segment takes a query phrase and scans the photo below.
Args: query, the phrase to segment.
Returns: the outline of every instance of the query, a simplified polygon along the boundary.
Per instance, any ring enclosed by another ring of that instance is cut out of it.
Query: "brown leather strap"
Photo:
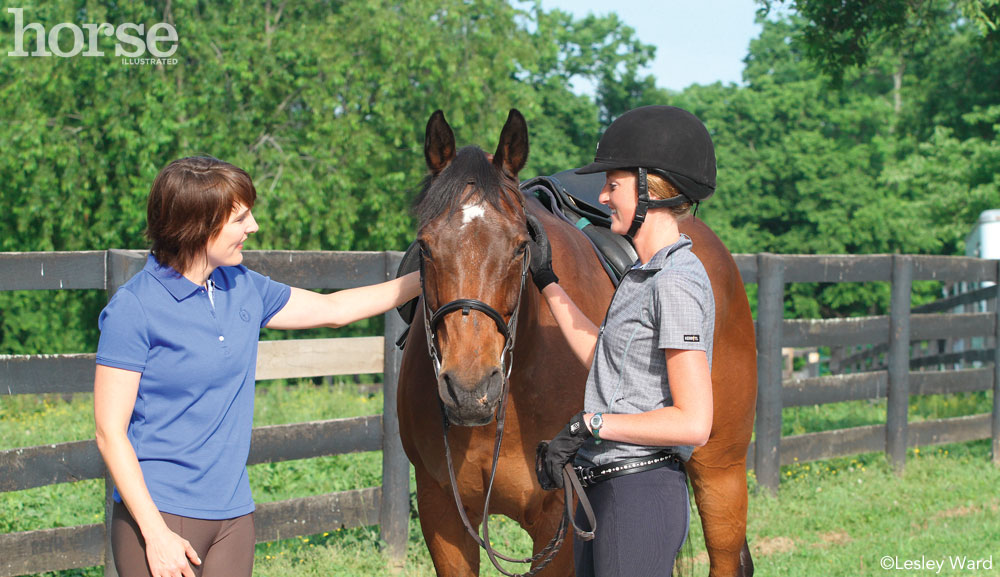
[[[565,463],[563,470],[563,475],[565,495],[566,511],[566,517],[571,521],[576,535],[586,542],[594,539],[597,524],[595,514],[578,477],[571,463]],[[571,510],[572,496],[572,492],[575,492],[579,500],[579,504],[584,511],[591,529],[589,531],[585,531],[578,526],[575,521]]]
[[[508,398],[507,391],[508,384],[505,378],[503,387],[501,404],[497,416],[497,431],[494,447],[492,465],[484,504],[482,526],[483,533],[482,538],[473,527],[464,509],[458,489],[448,438],[449,423],[443,405],[441,406],[444,443],[450,483],[455,503],[466,530],[486,553],[493,565],[499,572],[508,577],[531,577],[548,565],[556,556],[565,540],[568,526],[572,525],[577,535],[584,540],[593,540],[596,527],[596,517],[571,464],[567,462],[563,470],[565,510],[555,534],[546,546],[532,557],[518,559],[499,553],[492,547],[489,537],[489,505],[497,467],[504,428],[505,416]],[[584,531],[576,525],[572,515],[573,492],[577,496],[591,527],[591,531]],[[498,559],[514,563],[538,563],[532,569],[523,574],[511,573],[500,565]]]

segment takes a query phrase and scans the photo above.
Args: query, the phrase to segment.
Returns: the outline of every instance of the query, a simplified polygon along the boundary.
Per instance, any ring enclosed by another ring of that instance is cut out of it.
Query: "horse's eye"
[[[521,256],[525,255],[527,250],[528,244],[527,242],[522,242],[524,243],[520,244],[515,253],[515,258]]]
[[[432,260],[432,255],[430,249],[424,241],[418,241],[418,245],[419,251],[421,258],[428,260]]]

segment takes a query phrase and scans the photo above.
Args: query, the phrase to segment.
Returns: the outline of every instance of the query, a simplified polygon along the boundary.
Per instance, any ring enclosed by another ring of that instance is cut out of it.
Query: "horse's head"
[[[456,151],[454,135],[442,112],[437,110],[428,121],[425,139],[425,158],[430,171],[414,209],[421,222],[417,238],[421,253],[425,327],[436,371],[438,392],[450,421],[458,425],[473,426],[489,424],[500,401],[511,357],[516,325],[516,315],[523,289],[527,262],[526,246],[529,239],[517,175],[527,160],[528,142],[526,122],[518,110],[511,110],[495,153],[491,156],[477,147],[468,146]]]

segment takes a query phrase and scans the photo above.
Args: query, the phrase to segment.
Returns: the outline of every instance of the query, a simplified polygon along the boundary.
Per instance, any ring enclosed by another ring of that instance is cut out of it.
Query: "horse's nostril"
[[[442,376],[445,383],[447,392],[450,397],[455,405],[459,405],[459,400],[456,391],[456,387],[453,378],[449,372],[445,372]]]

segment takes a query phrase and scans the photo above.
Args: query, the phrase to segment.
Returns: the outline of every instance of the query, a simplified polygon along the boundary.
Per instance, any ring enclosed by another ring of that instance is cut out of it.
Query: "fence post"
[[[122,285],[135,274],[142,270],[146,257],[122,250],[112,249],[106,252],[106,280],[105,284],[108,300],[113,296]],[[118,577],[113,558],[111,543],[111,524],[114,504],[113,497],[114,482],[105,468],[105,538],[104,577]]]
[[[995,466],[1000,466],[1000,262],[998,262],[998,272],[994,298],[994,318],[995,322],[994,341],[994,362],[993,385],[992,428],[992,461]]]
[[[910,338],[910,318],[913,263],[911,256],[893,255],[888,362],[888,384],[886,426],[886,453],[897,473],[902,473],[905,465],[907,443],[910,358],[909,354]]]
[[[777,494],[780,479],[780,447],[782,420],[782,359],[781,355],[784,289],[784,262],[781,256],[768,253],[758,254],[758,288],[757,351],[758,381],[754,467],[758,484]]]
[[[401,444],[397,411],[397,396],[399,369],[403,353],[394,343],[407,327],[395,309],[385,313],[384,371],[383,388],[384,392],[382,465],[383,471],[380,526],[382,539],[386,542],[390,558],[397,564],[405,563],[410,508],[409,495],[409,463]],[[386,252],[386,280],[394,278],[402,257],[402,252]]]

